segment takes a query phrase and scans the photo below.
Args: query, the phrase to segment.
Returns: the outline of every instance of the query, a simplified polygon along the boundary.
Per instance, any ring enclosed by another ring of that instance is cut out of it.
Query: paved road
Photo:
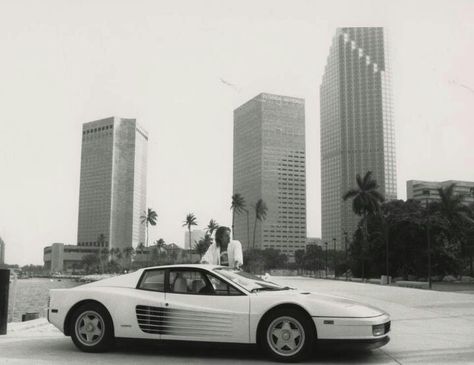
[[[474,295],[380,286],[376,285],[304,278],[274,278],[277,282],[307,290],[319,291],[342,296],[373,304],[387,310],[392,316],[392,327],[391,342],[381,349],[365,352],[328,352],[315,354],[307,363],[322,364],[474,364]],[[10,326],[8,335],[0,337],[0,364],[26,364],[30,365],[61,364],[75,365],[111,364],[115,365],[128,364],[270,364],[254,347],[242,347],[228,346],[224,348],[175,345],[171,346],[145,344],[125,342],[118,345],[114,352],[103,354],[87,354],[80,352],[75,348],[70,339],[63,336],[43,320],[38,320],[30,325],[26,322],[20,326]]]

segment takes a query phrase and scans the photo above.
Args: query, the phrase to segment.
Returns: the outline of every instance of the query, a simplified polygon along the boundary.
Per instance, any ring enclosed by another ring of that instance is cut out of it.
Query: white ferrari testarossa
[[[115,338],[130,338],[251,344],[259,344],[274,360],[297,361],[306,357],[317,344],[339,341],[372,348],[379,347],[389,342],[390,316],[382,310],[346,299],[319,293],[312,293],[281,286],[261,279],[245,272],[212,265],[172,265],[140,269],[135,272],[67,289],[54,289],[50,291],[48,310],[48,320],[72,340],[79,349],[89,352],[105,351],[112,345]]]

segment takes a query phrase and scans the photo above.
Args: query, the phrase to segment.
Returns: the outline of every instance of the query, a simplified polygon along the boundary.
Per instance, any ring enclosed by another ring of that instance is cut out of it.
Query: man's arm
[[[242,246],[240,242],[241,241],[235,240],[233,241],[234,247],[234,260],[233,267],[238,268],[243,265],[243,257]]]
[[[214,261],[213,256],[214,247],[215,243],[211,244],[202,258],[200,262],[203,264],[216,264],[212,261]]]

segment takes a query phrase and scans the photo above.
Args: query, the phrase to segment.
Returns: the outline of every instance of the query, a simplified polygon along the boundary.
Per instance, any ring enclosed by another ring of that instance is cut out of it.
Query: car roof
[[[90,283],[82,285],[81,287],[113,286],[118,286],[135,287],[140,279],[144,272],[144,271],[156,269],[178,269],[195,268],[204,269],[208,271],[212,271],[213,269],[221,267],[226,268],[223,266],[204,264],[176,264],[174,265],[152,266],[150,267],[142,268],[130,273],[100,280]],[[126,282],[129,284],[124,284],[124,278],[128,278]]]
[[[225,266],[206,264],[175,264],[171,265],[153,266],[152,266],[139,269],[143,271],[151,269],[162,269],[183,268],[203,268],[208,270],[212,270],[216,268],[221,268],[219,267],[225,268]]]

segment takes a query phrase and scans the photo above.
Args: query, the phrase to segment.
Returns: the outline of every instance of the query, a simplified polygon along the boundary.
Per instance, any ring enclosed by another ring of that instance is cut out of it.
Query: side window
[[[204,275],[200,271],[188,270],[181,270],[177,271],[171,271],[169,277],[169,291],[174,293],[191,294],[209,294],[205,293],[205,288],[210,286],[206,282]]]
[[[140,283],[139,288],[140,289],[156,291],[160,292],[164,292],[164,286],[165,270],[151,270],[145,272],[144,276]]]
[[[198,270],[188,270],[174,270],[169,272],[169,291],[178,294],[211,295],[223,295],[227,296],[238,295],[242,295],[242,293],[224,281],[211,275]]]
[[[241,295],[243,294],[227,283],[220,279],[211,275],[207,274],[206,276],[211,283],[214,291],[215,295],[219,295],[230,296],[237,295]]]

